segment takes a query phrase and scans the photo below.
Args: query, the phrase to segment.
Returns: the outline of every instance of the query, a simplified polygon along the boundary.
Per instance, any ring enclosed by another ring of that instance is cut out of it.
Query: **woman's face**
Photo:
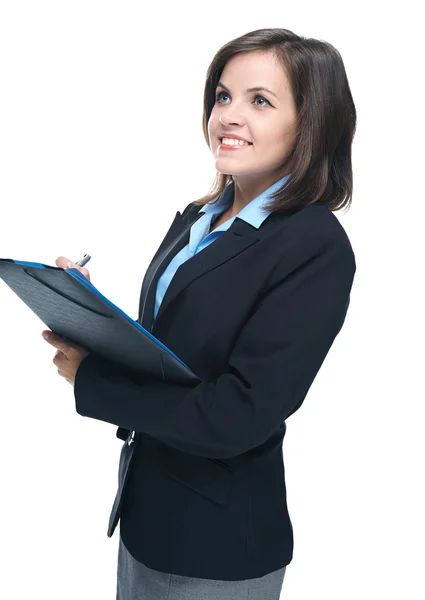
[[[295,127],[296,109],[289,82],[283,69],[271,52],[253,52],[232,57],[225,66],[216,89],[216,100],[208,124],[210,147],[214,157],[216,170],[221,173],[233,175],[234,181],[260,181],[272,183],[291,172],[291,164],[283,171],[281,165],[292,148],[296,135]],[[223,149],[220,139],[227,133],[232,133],[240,136],[253,144],[234,150]],[[262,90],[247,92],[247,88],[258,86],[265,87],[271,91]]]

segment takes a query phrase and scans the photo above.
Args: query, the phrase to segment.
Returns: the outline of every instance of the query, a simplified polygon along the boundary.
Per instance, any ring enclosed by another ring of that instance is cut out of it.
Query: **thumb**
[[[55,261],[56,266],[57,266],[64,269],[68,268],[68,262],[71,260],[66,257],[62,256],[59,256]]]
[[[78,269],[90,282],[90,274],[88,270],[86,268],[78,266],[72,261],[71,260],[63,256],[61,256],[57,258],[55,262],[57,266],[62,268],[65,269],[73,268]]]

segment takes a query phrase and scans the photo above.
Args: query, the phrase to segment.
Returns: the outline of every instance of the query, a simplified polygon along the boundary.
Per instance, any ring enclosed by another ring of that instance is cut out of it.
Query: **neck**
[[[262,176],[263,177],[253,176],[245,176],[241,177],[237,176],[233,176],[234,190],[234,196],[233,203],[230,208],[232,216],[238,213],[254,199],[256,198],[280,179],[290,173],[290,169],[288,167],[279,173],[275,171]]]

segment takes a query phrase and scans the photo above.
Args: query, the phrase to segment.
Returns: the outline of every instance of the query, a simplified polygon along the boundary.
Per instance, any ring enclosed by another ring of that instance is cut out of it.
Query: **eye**
[[[222,91],[217,93],[215,99],[216,97],[216,102],[219,102],[220,99],[223,94],[225,95],[229,95],[227,93]],[[267,99],[262,96],[257,94],[257,95],[254,96],[254,101],[258,98],[260,98],[266,102],[270,107],[271,105],[271,104]],[[266,105],[256,105],[261,107]]]

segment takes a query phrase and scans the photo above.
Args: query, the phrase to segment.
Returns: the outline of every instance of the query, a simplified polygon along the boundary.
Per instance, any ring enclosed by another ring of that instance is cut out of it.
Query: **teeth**
[[[239,140],[228,138],[223,138],[222,140],[222,144],[228,145],[232,145],[239,146],[250,145],[248,144],[250,143]]]

